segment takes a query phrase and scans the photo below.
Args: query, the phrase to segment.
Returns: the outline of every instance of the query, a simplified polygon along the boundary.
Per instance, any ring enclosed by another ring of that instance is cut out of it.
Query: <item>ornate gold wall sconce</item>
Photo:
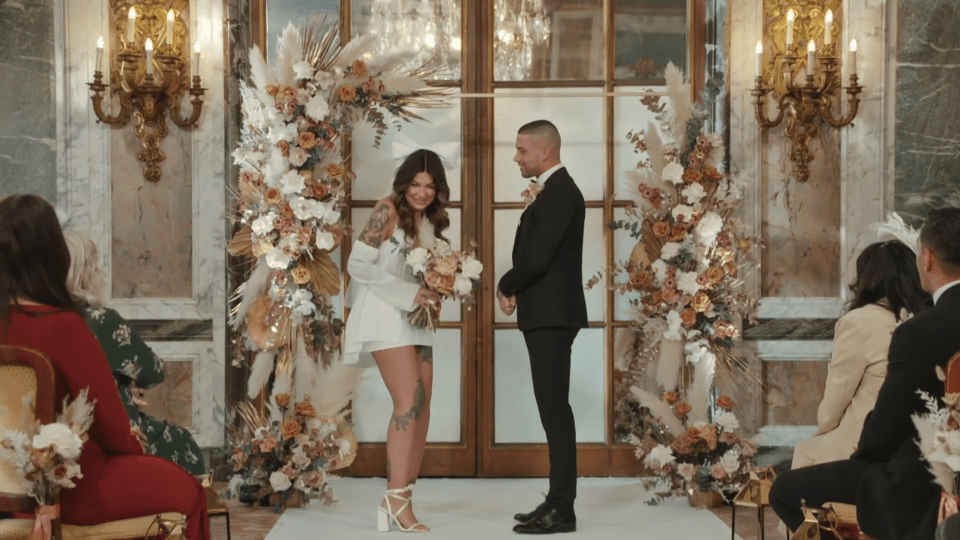
[[[135,132],[142,141],[142,149],[137,155],[137,159],[144,164],[143,175],[148,181],[158,182],[162,175],[160,164],[166,157],[158,145],[167,134],[166,120],[167,116],[179,127],[189,129],[196,125],[202,110],[204,89],[199,78],[199,49],[195,50],[193,61],[188,63],[187,26],[179,17],[188,7],[186,0],[164,0],[144,0],[132,5],[121,0],[111,0],[113,24],[113,50],[118,52],[108,63],[111,84],[104,84],[101,69],[104,43],[102,36],[98,41],[94,82],[88,84],[94,93],[91,97],[96,115],[103,123],[123,127],[133,116]],[[180,99],[186,92],[192,96],[190,116],[183,118],[180,111]],[[120,111],[115,115],[110,114],[110,94],[104,95],[109,89],[119,97]],[[192,65],[192,86],[187,68]],[[105,97],[107,101],[106,112],[103,104]]]
[[[849,86],[843,87],[836,41],[841,33],[840,25],[833,19],[833,10],[815,0],[768,0],[764,5],[765,19],[775,21],[768,25],[767,40],[772,45],[773,57],[770,62],[764,62],[762,41],[758,41],[756,51],[756,81],[751,94],[756,97],[755,110],[758,123],[764,129],[776,127],[786,118],[786,133],[793,143],[793,149],[789,156],[794,165],[792,174],[800,182],[806,181],[809,175],[808,164],[814,158],[808,146],[809,140],[818,133],[819,125],[823,120],[837,128],[849,125],[856,116],[863,86],[857,85],[856,62],[856,40],[851,40],[848,58]],[[777,116],[770,121],[765,112],[766,95],[770,93],[777,104]],[[840,88],[848,94],[848,112],[843,116],[835,115],[834,108],[842,109]],[[839,8],[839,0],[827,1],[835,8]]]

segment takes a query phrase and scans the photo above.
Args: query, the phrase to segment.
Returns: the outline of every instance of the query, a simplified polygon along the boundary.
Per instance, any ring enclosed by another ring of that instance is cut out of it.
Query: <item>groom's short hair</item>
[[[560,148],[561,144],[561,138],[559,132],[554,124],[547,120],[536,120],[523,125],[519,129],[517,134],[525,135],[529,135],[537,138],[556,148]]]
[[[929,249],[934,253],[942,268],[948,275],[960,277],[960,208],[949,207],[931,210],[928,215],[927,219],[920,232],[920,239],[924,247]]]

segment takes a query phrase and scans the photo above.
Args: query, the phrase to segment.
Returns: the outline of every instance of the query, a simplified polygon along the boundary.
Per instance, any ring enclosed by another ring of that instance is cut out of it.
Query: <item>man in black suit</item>
[[[857,448],[850,459],[793,470],[779,476],[774,483],[770,495],[771,506],[790,529],[796,530],[803,520],[801,499],[811,508],[830,501],[856,504],[858,521],[864,533],[879,540],[928,540],[934,536],[941,488],[935,483],[917,444],[918,434],[910,416],[926,412],[926,407],[917,390],[940,397],[944,394],[943,384],[936,376],[936,366],[943,367],[952,355],[960,350],[960,207],[932,210],[919,235],[917,263],[923,289],[933,294],[935,307],[906,321],[895,330],[890,344],[888,370],[874,409],[867,417]]]
[[[560,161],[560,134],[550,121],[539,120],[523,125],[518,132],[514,161],[518,163],[523,178],[536,177],[543,188],[520,218],[512,254],[513,267],[501,277],[497,293],[502,311],[509,316],[516,308],[519,328],[523,333],[529,355],[535,397],[549,448],[550,472],[549,491],[544,502],[533,511],[514,515],[519,524],[514,527],[515,532],[536,534],[574,531],[576,527],[574,504],[576,493],[576,431],[569,399],[571,348],[579,329],[588,327],[582,275],[582,257],[585,211],[584,199],[579,189]]]

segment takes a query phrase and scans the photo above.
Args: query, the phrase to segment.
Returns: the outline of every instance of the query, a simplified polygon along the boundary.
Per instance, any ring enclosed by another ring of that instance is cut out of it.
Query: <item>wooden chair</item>
[[[227,540],[231,540],[229,509],[218,493],[212,488],[212,475],[206,474],[197,477],[205,491],[207,503],[207,513],[208,517],[217,517],[221,516],[225,517],[226,525]]]
[[[44,353],[25,347],[0,344],[0,409],[5,413],[0,416],[0,431],[7,429],[25,430],[37,419],[45,425],[55,420],[55,379],[53,366]],[[91,526],[61,525],[57,519],[54,523],[54,537],[58,540],[140,540],[145,538],[164,539],[180,538],[185,524],[184,516],[178,512],[165,513],[109,522]],[[31,514],[37,504],[22,484],[19,471],[7,459],[0,459],[0,514]],[[9,519],[0,519],[0,540],[27,540],[33,527],[34,519]]]

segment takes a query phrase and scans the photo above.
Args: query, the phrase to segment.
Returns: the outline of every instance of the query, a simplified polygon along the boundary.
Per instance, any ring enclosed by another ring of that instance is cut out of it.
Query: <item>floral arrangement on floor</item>
[[[612,289],[629,298],[634,324],[617,332],[615,353],[618,436],[638,443],[638,455],[647,455],[656,444],[683,439],[678,430],[710,429],[717,424],[714,415],[733,415],[729,410],[718,412],[711,396],[715,395],[714,377],[718,370],[741,389],[753,391],[759,382],[745,367],[745,362],[735,351],[742,321],[754,317],[757,298],[741,291],[744,277],[758,267],[758,241],[747,234],[736,213],[742,197],[743,180],[724,171],[725,149],[722,136],[709,131],[707,120],[711,103],[720,94],[721,84],[710,80],[702,102],[692,103],[690,86],[676,67],[669,64],[666,73],[669,103],[660,103],[660,96],[646,96],[641,102],[658,116],[659,126],[652,121],[645,130],[627,134],[637,153],[648,154],[626,177],[625,187],[634,204],[626,208],[626,219],[610,224],[611,229],[627,231],[637,241],[628,260],[610,269]],[[672,409],[662,407],[661,395],[677,397]],[[670,432],[655,436],[649,422],[656,426],[671,426]],[[731,429],[717,429],[733,442]],[[712,449],[709,462],[712,469],[718,457]],[[588,287],[601,282],[600,274],[590,280]],[[706,456],[697,455],[698,466],[704,466]],[[660,411],[664,414],[651,416],[649,411]],[[677,461],[692,466],[694,461]]]
[[[749,476],[752,456],[757,452],[752,443],[737,436],[734,431],[739,428],[739,422],[732,410],[735,404],[729,396],[722,395],[715,402],[717,413],[713,422],[689,424],[687,416],[691,409],[689,404],[681,400],[676,392],[665,392],[660,398],[660,403],[652,408],[641,437],[631,433],[628,440],[636,446],[636,456],[650,470],[659,476],[655,479],[645,481],[645,487],[649,489],[665,483],[669,492],[674,495],[689,495],[695,492],[718,492],[729,497],[737,493]]]
[[[248,403],[241,404],[238,409],[243,421],[242,427],[232,429],[229,437],[232,445],[229,461],[234,473],[228,489],[228,496],[240,496],[242,491],[255,504],[267,499],[277,513],[288,506],[301,506],[308,498],[319,498],[328,504],[333,502],[333,492],[327,481],[333,477],[329,472],[349,466],[357,454],[357,440],[351,427],[342,419],[318,415],[309,400],[292,404],[290,395],[277,394],[270,406],[273,420]]]
[[[406,264],[410,266],[415,276],[419,277],[423,286],[439,295],[442,301],[451,298],[468,305],[476,301],[471,292],[480,287],[480,275],[484,266],[475,257],[473,252],[453,250],[448,242],[441,238],[431,238],[432,245],[415,247],[406,254]],[[416,328],[428,328],[435,331],[439,317],[439,305],[417,306],[408,316],[409,323]]]
[[[240,143],[232,155],[240,171],[237,206],[239,227],[228,246],[230,254],[248,262],[253,268],[246,282],[241,285],[232,298],[231,323],[235,331],[233,365],[242,366],[249,351],[253,356],[247,394],[253,400],[266,389],[271,405],[277,407],[276,397],[284,395],[296,403],[309,399],[319,414],[341,418],[346,415],[358,375],[339,361],[342,323],[330,298],[341,290],[341,271],[331,255],[339,246],[347,228],[341,210],[353,179],[341,147],[352,126],[365,121],[377,130],[376,145],[388,127],[387,116],[396,124],[421,118],[410,109],[444,106],[448,90],[428,87],[423,80],[432,73],[429,67],[401,73],[395,71],[409,60],[401,55],[373,57],[373,36],[360,37],[341,47],[339,22],[316,18],[299,28],[288,24],[277,43],[277,62],[268,67],[258,47],[250,51],[250,80],[241,85],[243,121]],[[269,421],[283,421],[275,409]]]

